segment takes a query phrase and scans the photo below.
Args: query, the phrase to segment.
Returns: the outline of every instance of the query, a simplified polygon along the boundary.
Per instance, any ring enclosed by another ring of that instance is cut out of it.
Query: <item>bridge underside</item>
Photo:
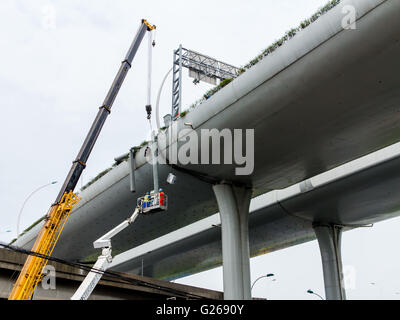
[[[254,198],[250,207],[249,228],[250,253],[252,257],[316,239],[313,227],[313,222],[328,223],[344,227],[346,231],[361,225],[366,225],[395,217],[399,215],[400,201],[396,191],[400,182],[400,156],[396,156],[360,171],[345,176],[310,190],[302,192],[298,184],[293,190],[283,190]],[[147,244],[128,251],[117,263],[113,269],[126,272],[141,273],[143,268],[144,274],[158,278],[174,279],[222,265],[222,252],[220,219],[218,215],[213,216]],[[398,154],[400,147],[398,143],[396,147]],[[386,152],[379,152],[380,156]]]

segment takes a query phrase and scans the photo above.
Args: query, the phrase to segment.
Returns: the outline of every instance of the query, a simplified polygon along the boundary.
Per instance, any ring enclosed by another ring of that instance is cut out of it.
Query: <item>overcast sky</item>
[[[54,180],[60,181],[36,193],[27,203],[22,213],[20,229],[24,229],[46,213],[56,196],[63,181],[123,59],[142,18],[146,18],[157,27],[153,69],[153,102],[163,77],[172,65],[172,51],[182,43],[184,47],[203,53],[239,67],[245,64],[287,31],[318,10],[328,0],[248,0],[189,1],[67,0],[1,0],[0,5],[0,65],[1,124],[0,197],[2,205],[0,224],[0,241],[8,241],[16,236],[17,216],[25,199],[33,190]],[[348,298],[363,299],[381,298],[395,299],[400,297],[400,285],[397,274],[400,263],[398,257],[393,257],[391,244],[398,241],[399,218],[378,224],[371,228],[352,231],[343,236],[343,263],[356,272],[356,285],[348,293]],[[146,45],[140,49],[107,122],[93,151],[79,187],[113,163],[113,159],[149,137],[149,128],[145,119]],[[321,262],[317,242],[310,243],[251,259],[252,280],[265,273],[276,273],[276,281],[262,279],[254,288],[254,296],[276,299],[316,299],[304,292],[310,288],[324,296]],[[178,280],[183,283],[222,290],[222,268]],[[183,106],[188,106],[210,88],[206,83],[194,86],[187,76],[183,86]],[[161,102],[162,115],[170,112],[171,86],[169,79],[164,89]]]

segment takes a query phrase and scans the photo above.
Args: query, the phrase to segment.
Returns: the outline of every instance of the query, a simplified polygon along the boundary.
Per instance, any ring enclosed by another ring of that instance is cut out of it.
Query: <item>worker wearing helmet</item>
[[[162,188],[161,189],[160,187],[159,192],[160,205],[163,206],[165,205],[165,194]]]
[[[143,202],[143,208],[149,207],[150,201],[150,196],[148,191],[144,197]]]

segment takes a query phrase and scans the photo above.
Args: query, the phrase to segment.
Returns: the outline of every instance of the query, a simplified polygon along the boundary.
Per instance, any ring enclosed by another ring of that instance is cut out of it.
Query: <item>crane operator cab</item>
[[[137,199],[137,208],[139,209],[139,213],[144,214],[149,214],[167,210],[167,196],[164,192],[162,188],[157,193],[153,191],[149,192],[146,193],[146,195]]]

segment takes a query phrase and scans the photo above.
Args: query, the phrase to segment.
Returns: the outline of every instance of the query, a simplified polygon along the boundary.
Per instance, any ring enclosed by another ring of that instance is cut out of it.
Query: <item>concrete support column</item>
[[[249,207],[252,193],[251,189],[242,187],[236,187],[229,184],[220,184],[212,186],[218,203],[221,220],[222,236],[223,275],[224,287],[224,300],[246,300],[251,299],[250,266],[250,257],[248,227],[248,223]]]
[[[342,229],[343,228],[331,225],[318,225],[314,225],[314,229],[319,245],[321,254],[323,269],[326,299],[329,300],[346,300],[342,266],[341,251],[341,239]]]

